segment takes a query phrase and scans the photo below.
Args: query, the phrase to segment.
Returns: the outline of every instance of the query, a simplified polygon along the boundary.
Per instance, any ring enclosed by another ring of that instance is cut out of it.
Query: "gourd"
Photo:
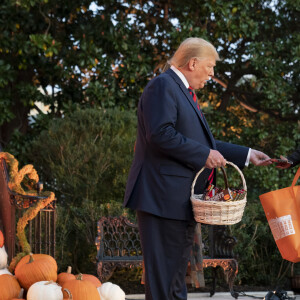
[[[1,230],[0,231],[0,248],[3,247],[4,243],[4,236]]]
[[[4,246],[0,248],[0,269],[6,268],[7,266],[7,262],[8,256]]]
[[[65,282],[69,280],[76,279],[76,276],[70,272],[72,272],[72,268],[73,267],[69,266],[68,265],[67,272],[63,272],[58,274],[57,281],[58,284],[62,286]]]
[[[63,300],[63,295],[61,286],[60,286],[56,283],[52,281],[40,281],[31,285],[28,291],[27,296],[27,300]]]
[[[79,274],[77,278],[75,279],[69,280],[64,283],[62,289],[63,287],[63,291],[64,297],[65,297],[67,291],[71,293],[72,297],[73,300],[100,300],[100,296],[98,292],[96,287],[90,282],[82,279],[82,274]]]
[[[7,274],[5,274],[0,276],[0,300],[11,300],[12,298],[16,298],[19,296],[21,289],[21,288],[17,280],[14,276]]]
[[[94,284],[96,288],[100,287],[101,286],[101,282],[100,281],[96,276],[89,274],[82,274],[82,280],[84,280],[85,282],[85,280],[89,281],[93,284]],[[79,275],[80,274],[76,275],[79,276]]]
[[[97,289],[101,298],[101,300],[125,300],[125,294],[123,290],[117,285],[110,282],[105,282],[107,283],[104,283],[99,287]]]
[[[15,275],[20,283],[20,284],[25,290],[29,289],[31,285],[39,281],[57,281],[57,264],[53,265],[53,258],[49,255],[45,255],[45,257],[35,260],[34,259],[32,254],[30,254],[28,263],[22,265],[15,270]]]

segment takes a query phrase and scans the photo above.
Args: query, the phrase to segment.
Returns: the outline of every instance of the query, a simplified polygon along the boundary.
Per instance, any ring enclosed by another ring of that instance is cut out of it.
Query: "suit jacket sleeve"
[[[293,166],[295,166],[299,164],[300,162],[300,145],[292,154],[287,157],[287,158],[293,162]]]
[[[223,155],[226,160],[231,162],[238,166],[241,170],[245,165],[245,164],[249,150],[249,148],[247,147],[229,143],[220,141],[216,141],[217,150]]]

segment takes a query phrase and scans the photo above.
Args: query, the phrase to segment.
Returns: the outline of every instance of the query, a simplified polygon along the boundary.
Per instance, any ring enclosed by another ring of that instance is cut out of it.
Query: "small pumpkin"
[[[73,273],[72,275],[72,267],[70,266],[69,265],[66,272],[59,273],[57,279],[57,283],[61,286],[67,281],[69,280],[76,279],[76,277]]]
[[[17,280],[13,275],[5,274],[0,276],[0,292],[1,290],[0,296],[0,300],[10,300],[13,298],[17,298],[20,294],[21,289],[20,285]]]
[[[66,294],[66,290],[67,290],[71,293],[72,297],[73,300],[100,300],[100,296],[98,292],[96,287],[91,282],[82,279],[82,274],[79,274],[77,278],[75,279],[66,281],[63,286],[63,290],[64,298],[68,297]]]
[[[94,284],[96,288],[100,287],[101,286],[101,282],[100,281],[96,276],[88,274],[82,274],[82,280],[84,280],[85,282],[85,280],[89,281],[93,284]],[[79,275],[80,274],[76,275],[79,276]]]
[[[125,294],[123,290],[117,285],[110,282],[105,282],[107,283],[104,283],[98,288],[97,289],[101,298],[101,300],[125,300]]]
[[[7,262],[8,256],[4,246],[0,248],[0,269],[6,268],[7,266]]]
[[[50,281],[40,281],[31,285],[28,291],[27,296],[27,300],[63,300],[63,295],[61,286],[59,286],[56,282]]]
[[[20,284],[25,290],[29,289],[31,285],[39,281],[51,281],[51,280],[56,282],[57,278],[57,264],[53,265],[53,258],[49,255],[47,255],[43,258],[37,259],[39,260],[34,260],[32,254],[30,254],[28,263],[22,265],[18,268],[15,269],[15,275],[20,283]]]
[[[0,248],[3,247],[4,243],[4,236],[2,231],[0,229]]]

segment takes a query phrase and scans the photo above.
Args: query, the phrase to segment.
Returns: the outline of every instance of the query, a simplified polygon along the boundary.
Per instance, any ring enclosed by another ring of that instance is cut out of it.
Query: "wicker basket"
[[[194,187],[198,177],[203,171],[206,168],[202,168],[196,175],[191,188],[191,200],[193,209],[194,217],[197,222],[202,223],[216,225],[230,225],[235,224],[241,221],[244,211],[245,206],[247,201],[246,198],[247,192],[245,192],[244,198],[236,201],[224,202],[226,201],[211,201],[203,200],[204,196],[203,194],[194,194]],[[244,176],[240,169],[234,164],[231,162],[226,162],[227,164],[232,166],[238,171],[241,176],[244,190],[247,191],[247,188]],[[228,186],[228,182],[225,170],[222,168],[226,186],[226,189]]]

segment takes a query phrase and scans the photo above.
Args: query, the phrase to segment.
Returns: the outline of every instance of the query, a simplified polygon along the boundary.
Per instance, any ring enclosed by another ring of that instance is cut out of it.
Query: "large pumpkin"
[[[21,289],[20,285],[17,280],[14,276],[7,274],[5,274],[0,276],[0,300],[12,300],[10,299],[19,297]]]
[[[63,295],[61,286],[54,282],[48,281],[39,281],[30,286],[30,287],[27,294],[27,300],[63,300]]]
[[[7,262],[8,256],[4,246],[0,248],[0,269],[6,268],[7,266]]]
[[[48,261],[48,263],[52,264],[57,270],[57,265],[56,261],[52,256],[45,254],[31,254],[24,256],[18,263],[15,269],[15,272],[18,272],[18,270],[22,265],[27,264],[30,259],[30,256],[32,256],[33,260],[36,261],[42,259],[47,259]]]
[[[57,281],[57,264],[53,265],[53,258],[47,254],[44,258],[37,259],[39,260],[34,260],[32,253],[28,259],[28,263],[22,265],[15,269],[15,275],[23,288],[27,291],[31,285],[39,281]]]
[[[68,266],[67,272],[63,272],[58,274],[57,281],[58,284],[62,286],[65,282],[69,280],[76,279],[75,275],[71,273],[72,271],[72,267],[70,266]]]
[[[68,298],[68,296],[65,290],[65,289],[69,291],[71,293],[72,297],[73,300],[100,300],[100,296],[98,292],[96,287],[90,282],[86,280],[82,280],[82,276],[80,273],[79,276],[75,279],[64,282],[63,289],[64,298]]]
[[[3,247],[4,243],[4,236],[2,231],[0,229],[0,248]]]
[[[103,283],[98,289],[99,295],[100,293],[101,300],[125,300],[125,294],[123,290],[117,285],[110,282],[105,282],[107,283]]]

